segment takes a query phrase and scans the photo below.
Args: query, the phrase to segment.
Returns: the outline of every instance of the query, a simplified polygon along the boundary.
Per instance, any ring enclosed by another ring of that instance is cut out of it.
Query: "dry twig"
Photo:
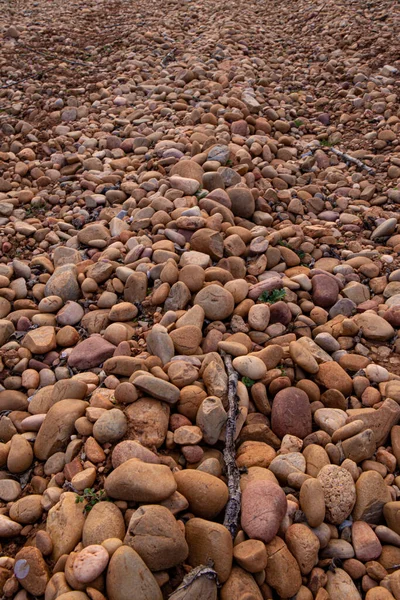
[[[169,600],[190,600],[196,593],[202,591],[201,596],[206,600],[210,600],[217,597],[218,576],[215,570],[210,566],[199,565],[199,566],[192,569],[184,578],[182,583],[173,593],[169,598]],[[194,590],[197,586],[200,590]]]
[[[365,163],[358,159],[340,151],[333,147],[331,147],[328,149],[341,158],[346,162],[349,162],[354,164],[360,168],[366,170],[369,174],[373,175],[375,174],[375,170],[367,165]]]
[[[232,365],[232,360],[230,355],[222,351],[222,355],[228,376],[228,418],[226,424],[225,448],[223,453],[228,479],[229,499],[226,508],[224,521],[224,525],[230,532],[233,539],[236,535],[241,506],[240,473],[236,463],[235,437],[238,412],[237,388],[238,376]]]
[[[347,163],[352,163],[362,169],[366,170],[369,175],[375,175],[375,170],[367,165],[362,161],[346,153],[342,152],[335,148],[330,146],[326,146],[322,147],[318,141],[316,140],[307,145],[308,150],[300,157],[303,159],[312,155],[316,150],[321,149],[332,152],[343,160]]]

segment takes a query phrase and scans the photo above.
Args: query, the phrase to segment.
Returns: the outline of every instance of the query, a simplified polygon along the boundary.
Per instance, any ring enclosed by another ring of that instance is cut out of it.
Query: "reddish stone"
[[[337,300],[339,291],[339,285],[334,278],[328,275],[319,274],[312,277],[312,298],[317,307],[328,308],[334,305]]]
[[[282,438],[287,434],[293,435],[303,439],[312,432],[312,419],[311,408],[308,396],[304,391],[298,388],[290,387],[278,392],[273,401],[271,417],[271,424],[273,432],[279,437]]]

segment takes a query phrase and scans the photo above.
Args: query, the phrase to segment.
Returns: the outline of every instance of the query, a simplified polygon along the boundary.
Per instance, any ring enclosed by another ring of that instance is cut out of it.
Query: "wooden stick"
[[[193,593],[197,596],[193,587],[197,587],[200,578],[207,578],[205,583],[203,579],[203,587],[204,587],[202,596],[207,600],[207,598],[217,598],[217,586],[219,585],[217,573],[211,566],[199,565],[191,570],[184,578],[181,584],[173,593],[169,598],[171,600],[189,600],[193,597]],[[196,590],[197,592],[201,590]]]
[[[349,162],[354,164],[360,168],[366,170],[369,174],[373,175],[375,174],[375,170],[367,165],[362,161],[346,153],[340,151],[333,147],[327,146],[325,147],[321,146],[318,140],[314,140],[314,141],[307,145],[308,150],[301,156],[302,159],[312,155],[317,149],[321,149],[332,152],[341,158],[346,162]]]
[[[333,147],[329,147],[328,149],[341,158],[346,162],[350,162],[365,170],[370,174],[373,175],[375,174],[375,170],[365,164],[365,163],[358,159],[340,151]]]
[[[224,525],[230,532],[233,539],[236,535],[241,507],[240,471],[236,464],[236,451],[235,444],[236,424],[238,413],[237,384],[238,380],[238,373],[233,369],[231,356],[222,351],[222,355],[228,376],[228,416],[226,426],[225,447],[223,453],[228,480],[229,498],[225,512]]]

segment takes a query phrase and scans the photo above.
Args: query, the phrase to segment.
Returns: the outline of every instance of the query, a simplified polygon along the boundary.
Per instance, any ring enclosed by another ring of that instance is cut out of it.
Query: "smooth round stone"
[[[125,435],[128,427],[126,418],[123,412],[119,409],[112,409],[105,412],[95,423],[93,429],[93,435],[99,443],[112,443],[118,441]]]
[[[202,289],[196,296],[193,303],[200,305],[204,311],[206,319],[213,320],[224,320],[232,314],[234,307],[234,300],[232,294],[225,289],[215,284],[212,284]]]
[[[283,438],[287,433],[303,439],[312,432],[312,422],[310,401],[306,393],[299,388],[289,387],[278,392],[275,397],[272,405],[271,422],[272,430],[278,437]]]
[[[336,212],[327,210],[320,213],[319,212],[318,218],[321,220],[329,221],[330,222],[334,222],[338,220],[340,215]]]
[[[73,572],[76,579],[82,583],[89,583],[98,577],[106,568],[109,560],[109,555],[106,549],[101,545],[89,545],[79,552],[75,558],[73,565]]]
[[[234,358],[232,362],[234,369],[238,371],[243,377],[248,377],[255,380],[260,379],[266,375],[267,369],[266,365],[260,358],[253,356],[248,355],[246,356],[241,356]]]
[[[21,485],[17,481],[9,479],[0,480],[0,499],[6,502],[14,501],[20,495],[21,491]]]
[[[282,489],[276,484],[270,481],[264,480],[253,480],[245,488],[242,494],[242,503],[241,524],[243,529],[250,538],[260,540],[268,544],[275,536],[286,513],[287,505],[286,497]]]
[[[336,351],[340,349],[340,345],[337,341],[331,334],[327,333],[319,333],[314,339],[315,343],[316,343],[325,351],[330,353]]]
[[[331,435],[338,429],[342,427],[346,424],[347,418],[347,414],[343,411],[339,409],[327,408],[322,408],[317,410],[314,414],[314,419],[318,426],[325,431],[330,435]]]

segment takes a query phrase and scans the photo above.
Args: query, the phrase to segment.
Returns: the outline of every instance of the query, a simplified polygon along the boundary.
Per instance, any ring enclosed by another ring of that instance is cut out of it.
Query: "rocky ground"
[[[58,600],[274,600],[400,600],[400,187],[400,77],[399,4],[393,0],[278,0],[217,3],[206,0],[126,1],[113,0],[0,1],[0,590],[4,598]]]

